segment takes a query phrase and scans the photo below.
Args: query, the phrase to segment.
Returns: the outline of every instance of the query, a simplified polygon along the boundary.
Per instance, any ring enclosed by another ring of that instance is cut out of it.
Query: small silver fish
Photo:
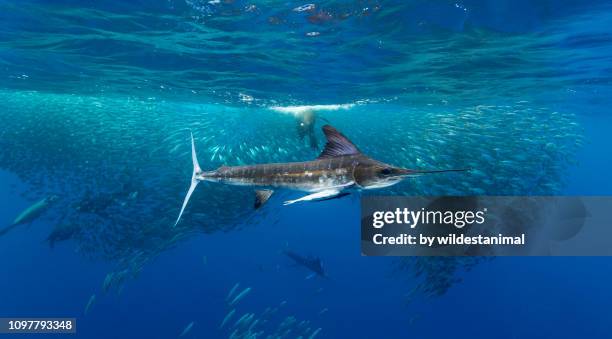
[[[240,283],[236,283],[232,288],[228,294],[226,298],[226,302],[229,302],[233,296],[238,287],[239,287]]]
[[[235,305],[247,295],[251,290],[251,289],[252,288],[248,287],[241,292],[230,302],[230,306],[234,306]]]
[[[182,337],[188,334],[192,329],[195,323],[193,320],[192,322],[188,324],[179,336],[180,337]]]
[[[96,300],[96,295],[94,294],[92,294],[87,303],[84,312],[84,314],[87,315],[90,310],[93,306]]]
[[[224,327],[228,321],[232,318],[235,313],[235,309],[232,309],[231,311],[227,313],[227,314],[222,321],[219,327],[220,329]]]
[[[314,339],[322,329],[323,328],[318,328],[307,338],[310,339]]]

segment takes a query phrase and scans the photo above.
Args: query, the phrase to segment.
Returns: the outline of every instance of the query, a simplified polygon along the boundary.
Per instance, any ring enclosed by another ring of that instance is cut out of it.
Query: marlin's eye
[[[383,169],[382,169],[380,173],[384,175],[390,175],[392,172],[391,168],[385,168]]]

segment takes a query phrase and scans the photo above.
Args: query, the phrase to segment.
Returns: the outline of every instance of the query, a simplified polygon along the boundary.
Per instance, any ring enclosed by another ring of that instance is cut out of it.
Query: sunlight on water
[[[216,2],[191,0],[145,3],[139,11],[123,11],[112,6],[82,7],[26,2],[18,6],[5,2],[0,5],[0,13],[10,13],[0,34],[0,65],[5,76],[0,77],[0,86],[11,88],[89,94],[120,93],[143,97],[179,98],[183,101],[198,101],[202,96],[232,103],[243,101],[256,105],[273,106],[349,103],[361,100],[390,100],[399,98],[403,102],[470,102],[475,105],[496,99],[528,100],[542,92],[570,88],[597,80],[600,85],[610,80],[610,72],[598,73],[601,63],[611,63],[607,42],[611,39],[606,24],[608,18],[604,8],[566,22],[561,19],[538,22],[538,31],[531,32],[533,23],[528,17],[516,19],[522,34],[489,28],[486,11],[495,9],[478,4],[457,6],[443,1],[424,3],[417,1],[395,2],[383,5],[375,1],[361,3],[329,1],[305,7],[288,3],[266,2],[255,5],[240,1]],[[569,16],[573,6],[555,8]],[[447,17],[448,21],[437,19],[431,13]],[[314,37],[305,33],[320,32]]]

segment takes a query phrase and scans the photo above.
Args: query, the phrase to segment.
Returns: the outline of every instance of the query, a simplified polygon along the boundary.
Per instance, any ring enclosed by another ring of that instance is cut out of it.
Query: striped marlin
[[[213,171],[203,171],[198,163],[193,135],[191,135],[193,170],[190,186],[175,224],[178,224],[192,194],[198,183],[202,181],[217,182],[235,185],[246,185],[259,187],[264,189],[256,190],[256,208],[265,203],[271,196],[274,188],[283,188],[305,192],[306,195],[298,199],[285,201],[284,205],[292,204],[298,202],[330,199],[349,194],[350,190],[371,189],[386,187],[393,185],[408,177],[429,173],[465,171],[466,169],[432,170],[415,170],[396,167],[373,159],[365,155],[346,137],[332,126],[326,124],[323,129],[327,142],[319,157],[311,161],[284,163],[273,163],[243,166],[223,166]]]

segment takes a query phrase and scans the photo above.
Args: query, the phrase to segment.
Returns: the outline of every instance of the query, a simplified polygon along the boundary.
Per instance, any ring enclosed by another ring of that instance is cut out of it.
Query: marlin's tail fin
[[[186,195],[178,217],[173,227],[178,224],[183,213],[187,205],[192,194],[197,186],[199,181],[196,176],[202,172],[202,171],[199,165],[196,154],[195,145],[193,134],[191,134],[191,141],[193,169],[190,186],[188,191]]]

